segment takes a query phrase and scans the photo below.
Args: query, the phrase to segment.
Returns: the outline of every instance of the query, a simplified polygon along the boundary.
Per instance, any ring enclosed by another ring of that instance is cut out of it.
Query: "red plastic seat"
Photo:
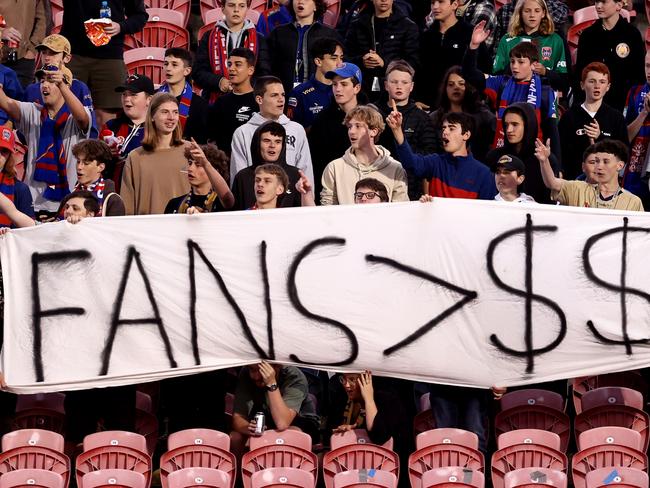
[[[485,484],[484,474],[481,471],[453,466],[445,467],[435,468],[426,472],[422,475],[421,484],[422,488],[434,487],[467,487],[484,488]]]
[[[591,429],[581,433],[578,437],[578,449],[581,450],[600,445],[613,444],[627,446],[637,450],[643,450],[643,442],[640,434],[633,430],[621,427],[608,426]]]
[[[332,434],[330,438],[331,451],[343,446],[358,444],[373,444],[366,429],[353,429],[355,430]],[[391,437],[387,442],[381,446],[392,451],[393,448],[393,440]]]
[[[149,19],[142,30],[137,33],[126,35],[124,39],[124,46],[125,50],[140,48],[157,47],[168,49],[174,47],[189,49],[189,32],[182,26],[184,22],[183,15],[179,12],[172,10],[156,8],[151,8],[146,10],[149,15]]]
[[[67,488],[64,484],[64,478],[59,474],[52,471],[40,469],[20,469],[0,475],[0,488]]]
[[[530,444],[543,445],[559,451],[561,451],[561,444],[560,437],[555,433],[537,429],[520,429],[500,434],[497,440],[498,449],[503,449],[510,446],[520,444]]]
[[[648,474],[644,471],[632,468],[612,467],[602,468],[591,471],[586,475],[586,484],[587,488],[599,488],[607,486],[612,487],[619,487],[624,485],[642,488],[648,488],[649,484]]]
[[[650,423],[650,416],[644,411],[625,405],[607,405],[605,406],[600,406],[586,410],[576,416],[574,423],[574,431],[577,439],[579,439],[582,433],[594,428],[606,426],[614,426],[627,428],[638,432],[641,436],[644,452],[648,449]]]
[[[215,0],[200,0],[200,10],[202,21],[204,25],[208,23],[206,20],[206,16],[207,12],[214,9],[219,7],[219,6]],[[202,36],[199,36],[199,40],[200,38]]]
[[[395,452],[384,447],[373,444],[354,444],[343,446],[326,453],[323,458],[323,474],[326,488],[333,488],[333,479],[335,475],[341,472],[352,470],[370,469],[388,471],[399,477],[399,458]]]
[[[424,473],[433,469],[445,467],[457,467],[461,469],[469,469],[483,472],[485,464],[484,456],[480,451],[466,446],[446,443],[431,445],[417,450],[409,456],[409,479],[412,488],[423,488],[422,480]]]
[[[216,430],[196,428],[194,429],[187,429],[170,434],[168,438],[168,451],[185,446],[202,445],[215,447],[227,451],[230,449],[230,439],[229,435]]]
[[[22,429],[5,434],[2,438],[2,452],[21,447],[43,447],[60,452],[64,452],[64,439],[62,435],[48,430],[40,429]]]
[[[326,7],[327,7],[322,19],[322,23],[332,28],[336,28],[338,20],[340,13],[340,0],[325,0]]]
[[[141,473],[134,471],[123,469],[104,469],[101,470],[89,472],[82,477],[80,488],[111,488],[115,487],[136,488],[148,488],[147,482],[145,476]]]
[[[600,406],[607,405],[624,405],[643,410],[644,406],[644,401],[642,393],[633,389],[622,387],[600,387],[584,393],[581,399],[581,409],[584,411]]]
[[[421,433],[436,428],[435,421],[433,414],[432,409],[428,409],[421,412],[416,415],[413,421],[413,429],[416,436]]]
[[[183,19],[180,25],[186,29],[191,13],[191,0],[144,0],[145,6],[148,8],[166,9],[175,11],[181,14]]]
[[[504,480],[506,473],[519,469],[532,467],[537,468],[545,468],[557,470],[566,473],[568,465],[567,457],[564,453],[543,445],[527,444],[514,445],[498,450],[493,454],[491,462],[492,483],[494,488],[504,488],[506,484]]]
[[[206,11],[202,14],[204,25],[198,30],[198,39],[201,40],[205,33],[213,29],[217,22],[224,19],[223,11],[219,6]],[[256,26],[260,16],[260,13],[255,10],[249,8],[246,15],[246,19],[251,21]]]
[[[168,442],[170,449],[161,456],[160,463],[160,473],[162,488],[169,488],[168,476],[172,473],[187,468],[206,468],[223,471],[229,476],[229,486],[233,488],[235,480],[236,460],[234,455],[226,449],[209,445],[210,440],[210,436],[200,437],[194,437],[196,442],[194,444],[182,445],[172,448],[177,443],[185,442],[185,435],[178,437],[179,434],[185,433],[191,431],[206,431],[209,429],[189,429],[189,431],[182,431],[171,435]],[[178,436],[173,440],[172,436]]]
[[[167,477],[167,483],[170,488],[229,488],[231,485],[231,476],[227,473],[221,470],[215,469],[193,467],[195,468],[185,468],[169,473]]]
[[[51,30],[51,34],[59,34],[61,30],[63,22],[63,11],[61,11],[54,14],[54,12],[52,17],[53,21],[53,26]]]
[[[51,9],[53,18],[57,13],[62,13],[64,8],[63,4],[63,0],[50,0]]]
[[[418,450],[431,445],[442,444],[452,444],[465,446],[473,449],[478,450],[478,436],[474,433],[462,429],[448,428],[437,428],[421,433],[416,436],[416,450]]]
[[[148,413],[153,413],[154,409],[153,408],[153,404],[152,399],[150,395],[144,392],[140,391],[136,391],[136,409]]]
[[[252,476],[255,472],[270,468],[280,467],[301,469],[310,472],[315,480],[317,476],[318,464],[318,459],[316,455],[310,451],[288,445],[268,445],[246,453],[242,457],[242,464],[241,468],[244,488],[252,488],[251,480]]]
[[[419,402],[419,412],[422,412],[431,409],[430,396],[430,392],[426,392],[420,397]]]
[[[587,392],[600,387],[626,387],[641,392],[645,401],[648,391],[648,385],[640,374],[634,371],[628,371],[624,372],[612,373],[602,375],[576,378],[573,381],[573,400],[576,413],[582,413],[582,396]]]
[[[66,455],[59,451],[45,447],[33,446],[21,446],[5,451],[0,454],[0,475],[16,471],[26,470],[30,469],[51,471],[60,475],[63,479],[63,486],[67,488],[70,475],[70,460]]]
[[[14,157],[15,167],[17,175],[18,180],[23,181],[25,172],[24,160],[27,152],[27,146],[23,144],[16,138],[16,141],[14,153]],[[25,428],[24,426],[20,428]]]
[[[497,437],[504,432],[520,429],[538,429],[553,432],[559,435],[561,442],[561,450],[565,452],[569,443],[570,433],[570,421],[568,416],[563,412],[554,408],[545,405],[533,404],[534,405],[519,406],[507,409],[498,413],[495,418],[495,430]]]
[[[138,48],[125,51],[123,55],[126,67],[129,74],[136,74],[144,75],[150,78],[154,84],[159,85],[163,83],[164,77],[163,73],[164,67],[164,58],[165,48]]]
[[[587,488],[586,477],[589,472],[601,468],[614,468],[612,467],[632,468],[647,471],[648,459],[645,453],[629,447],[612,444],[596,446],[581,450],[572,457],[572,474],[573,484],[575,488]]]
[[[249,446],[251,451],[264,446],[271,445],[289,445],[303,449],[310,452],[312,448],[312,441],[311,436],[303,432],[289,429],[284,431],[268,430],[264,431],[261,436],[253,436],[249,438]]]
[[[548,390],[540,389],[525,389],[521,390],[516,390],[505,394],[500,401],[501,409],[505,410],[516,407],[521,406],[543,405],[561,411],[565,411],[565,402],[563,397],[559,394]]]
[[[558,488],[567,488],[567,476],[564,472],[557,470],[534,467],[532,468],[526,468],[518,469],[506,473],[504,478],[505,488],[525,487],[544,486],[552,486]]]
[[[338,473],[334,476],[333,485],[334,488],[375,488],[379,487],[390,488],[397,488],[397,479],[395,474],[391,472],[380,470],[370,470],[362,469],[360,470],[351,470]]]
[[[269,468],[259,471],[253,473],[251,479],[252,488],[279,488],[283,487],[290,488],[313,488],[315,485],[314,475],[307,471],[301,469],[293,468],[275,467],[277,468]]]

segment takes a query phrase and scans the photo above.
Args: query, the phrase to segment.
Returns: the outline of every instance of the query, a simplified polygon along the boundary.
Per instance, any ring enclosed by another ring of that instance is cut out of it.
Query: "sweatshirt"
[[[355,186],[358,181],[365,178],[374,178],[385,184],[390,202],[408,201],[407,180],[406,173],[398,161],[392,158],[389,151],[384,147],[377,145],[375,147],[380,154],[369,166],[359,163],[351,147],[347,149],[343,156],[329,163],[323,174],[322,181],[323,188],[320,195],[321,205],[354,204],[354,198]]]
[[[313,184],[314,178],[310,151],[304,128],[284,115],[280,115],[278,121],[285,129],[287,134],[286,163],[303,171]],[[270,120],[256,112],[248,122],[235,130],[232,140],[230,166],[230,182],[234,181],[235,177],[238,172],[252,164],[251,147],[252,136],[259,127]]]

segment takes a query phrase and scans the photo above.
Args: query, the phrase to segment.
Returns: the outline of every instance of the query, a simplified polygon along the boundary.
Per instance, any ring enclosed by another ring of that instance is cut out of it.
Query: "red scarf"
[[[11,202],[15,202],[15,178],[8,176],[2,171],[0,179],[0,192],[8,198]],[[14,224],[12,222],[6,214],[0,212],[0,227],[10,227]]]
[[[83,185],[78,182],[75,187],[73,191],[88,191],[92,193],[98,200],[100,207],[103,205],[105,194],[105,190],[106,184],[104,178],[100,177],[99,179],[92,183],[88,185]]]

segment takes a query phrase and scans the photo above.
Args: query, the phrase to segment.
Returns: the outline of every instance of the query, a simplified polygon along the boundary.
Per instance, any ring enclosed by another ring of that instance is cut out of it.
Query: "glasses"
[[[341,384],[344,386],[348,384],[353,385],[357,384],[357,382],[359,378],[359,376],[346,378],[347,377],[341,376],[339,378]]]
[[[371,200],[375,198],[377,196],[379,196],[378,192],[372,191],[368,191],[370,192],[355,192],[353,197],[357,200],[361,200],[365,197],[367,200]]]

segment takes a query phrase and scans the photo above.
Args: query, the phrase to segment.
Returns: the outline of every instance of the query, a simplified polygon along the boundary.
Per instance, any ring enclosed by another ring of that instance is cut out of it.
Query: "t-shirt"
[[[583,181],[564,181],[563,185],[559,192],[551,191],[551,198],[563,205],[582,207],[642,211],[644,210],[641,200],[635,195],[623,189],[619,189],[613,196],[605,199],[601,197],[597,184],[589,184]]]
[[[208,109],[208,138],[214,141],[220,149],[230,155],[232,136],[236,129],[249,121],[253,114],[259,110],[253,91],[243,94],[228,93],[219,97],[213,106]]]
[[[507,35],[502,38],[499,44],[493,64],[493,73],[499,73],[505,71],[508,66],[510,61],[509,54],[512,49],[521,42],[532,42],[538,47],[540,59],[540,63],[549,70],[559,73],[567,74],[566,56],[565,55],[564,44],[560,36],[556,33],[546,36],[535,33],[532,36],[526,35],[511,37]]]
[[[522,192],[517,198],[511,201],[506,201],[508,200],[503,199],[500,193],[496,195],[494,199],[497,201],[509,203],[536,203],[536,202],[533,197]]]
[[[26,136],[28,149],[25,164],[25,175],[23,181],[29,186],[36,211],[43,210],[50,212],[56,212],[61,202],[44,199],[43,194],[47,187],[46,183],[33,180],[35,167],[34,160],[38,154],[39,142],[41,131],[41,107],[35,103],[19,102],[21,118],[17,123],[16,128]],[[68,185],[71,191],[77,183],[76,159],[72,153],[72,147],[80,141],[89,137],[92,127],[91,123],[85,133],[79,128],[74,118],[70,114],[61,131],[66,158],[66,166]],[[84,107],[91,121],[92,117],[89,107]]]

